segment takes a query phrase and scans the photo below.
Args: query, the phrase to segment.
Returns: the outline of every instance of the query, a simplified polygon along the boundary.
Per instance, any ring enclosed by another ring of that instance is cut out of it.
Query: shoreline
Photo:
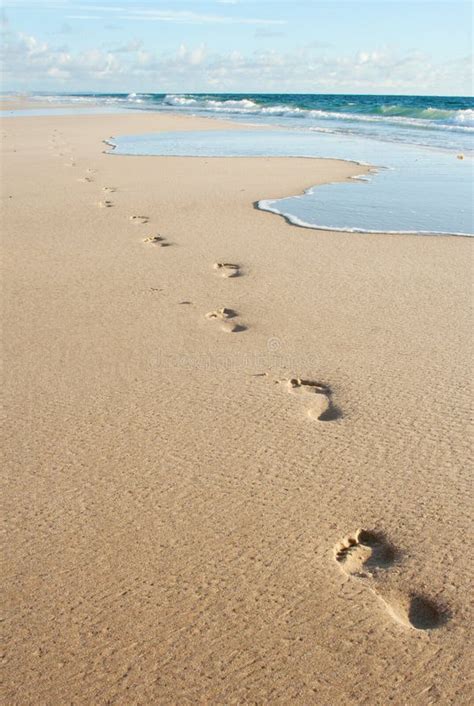
[[[151,114],[11,118],[3,122],[4,203],[6,420],[4,426],[5,513],[8,525],[5,580],[7,641],[4,694],[5,703],[281,703],[314,704],[469,702],[467,639],[472,610],[465,600],[471,575],[464,544],[471,525],[469,420],[472,245],[469,238],[392,236],[293,228],[253,206],[258,199],[277,199],[329,181],[348,179],[361,168],[344,162],[310,158],[138,157],[104,153],[103,136],[128,131],[215,129],[216,120]],[[374,533],[376,551],[394,559],[359,579],[346,561],[347,546],[361,547],[357,527]],[[242,125],[224,122],[223,129],[242,129]]]
[[[272,158],[276,156],[287,157],[334,159],[347,163],[361,165],[361,173],[351,175],[353,187],[331,181],[318,188],[306,188],[300,199],[289,197],[276,204],[265,198],[259,199],[262,207],[275,213],[283,213],[300,226],[333,231],[369,233],[393,233],[474,236],[471,208],[469,209],[471,165],[452,158],[449,154],[438,151],[418,152],[411,146],[390,145],[367,140],[360,142],[335,140],[334,136],[319,138],[314,142],[309,134],[291,130],[263,132],[216,130],[211,133],[191,133],[167,132],[161,137],[155,133],[140,135],[122,135],[114,138],[115,154],[141,156],[198,156],[210,159],[218,155],[232,159],[238,156]],[[371,182],[365,187],[355,186],[354,181]],[[382,162],[386,168],[373,166]]]
[[[298,222],[297,218],[280,211],[258,205],[263,201],[267,201],[264,199],[253,203],[255,210],[264,211],[283,218],[288,225],[300,228],[325,232],[353,233],[386,236],[409,236],[432,237],[456,237],[473,238],[474,234],[459,233],[449,232],[451,233],[424,231],[385,231],[342,228],[327,227],[320,225],[314,225],[303,222]],[[304,190],[301,195],[311,192],[314,187],[309,187],[309,189]],[[290,198],[293,196],[298,196],[301,194],[292,194],[283,198]]]
[[[265,199],[257,199],[253,206],[284,218],[289,225],[328,232],[339,232],[369,234],[402,235],[441,236],[474,237],[474,233],[463,231],[455,231],[427,229],[406,229],[371,228],[328,225],[306,221],[300,217],[263,204],[272,203],[280,199]],[[350,179],[368,181],[367,174],[376,174],[385,169],[394,170],[394,168],[352,158],[312,155],[285,155],[286,159],[320,159],[359,165],[366,169],[363,173],[349,176]],[[285,130],[285,126],[244,123],[230,119],[223,120],[216,116],[200,116],[199,120],[210,120],[215,122],[219,128],[251,130],[267,129],[274,130]],[[107,152],[112,155],[117,148],[116,137],[112,136],[102,141],[111,149]],[[295,194],[288,195],[281,198],[291,198],[295,196],[313,195],[315,186],[312,185]],[[161,156],[158,154],[137,154],[121,152],[116,153],[125,156]],[[154,113],[171,119],[177,115],[173,112]],[[201,156],[189,154],[177,155],[189,159]],[[32,107],[34,103],[31,99],[23,104],[27,107]],[[184,119],[193,119],[197,116],[183,115]],[[432,149],[418,144],[418,149]],[[103,104],[97,103],[91,107],[100,108]],[[53,104],[53,108],[62,108],[61,104]],[[260,155],[264,158],[271,158],[275,155]],[[206,159],[213,159],[215,155],[208,155]],[[117,111],[118,115],[128,113]],[[240,155],[229,155],[229,157],[237,157]],[[464,160],[464,155],[457,157]],[[136,110],[135,114],[143,114]],[[329,184],[337,184],[339,180]]]

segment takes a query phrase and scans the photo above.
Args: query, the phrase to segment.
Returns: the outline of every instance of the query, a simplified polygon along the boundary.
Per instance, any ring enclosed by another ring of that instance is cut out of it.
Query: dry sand
[[[82,108],[90,108],[99,107],[99,104],[93,104],[89,103],[85,104],[74,102],[67,103],[64,99],[62,102],[51,102],[51,100],[32,99],[28,96],[16,95],[2,95],[0,98],[0,111],[7,111],[37,109],[45,108],[54,112],[57,109],[59,111],[64,108],[73,109],[77,112],[80,112]]]
[[[472,577],[469,455],[471,254],[473,241],[468,238],[344,234],[298,229],[278,217],[252,208],[254,200],[298,193],[308,186],[360,173],[360,167],[340,162],[304,159],[206,159],[126,157],[101,153],[108,135],[167,129],[214,128],[217,121],[131,114],[75,117],[13,118],[3,121],[4,339],[4,514],[6,521],[4,584],[6,613],[4,705],[259,704],[469,704],[474,697],[469,685],[469,588]]]

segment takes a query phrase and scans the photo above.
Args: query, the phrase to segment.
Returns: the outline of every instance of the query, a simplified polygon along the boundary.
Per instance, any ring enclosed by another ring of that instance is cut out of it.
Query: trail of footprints
[[[49,140],[50,148],[51,150],[55,150],[53,153],[54,157],[67,159],[67,161],[63,163],[63,166],[71,168],[76,166],[76,162],[74,157],[72,154],[72,148],[57,130],[54,131]]]
[[[379,580],[380,572],[388,570],[400,556],[398,550],[379,533],[359,528],[355,533],[347,536],[337,544],[334,550],[334,558],[341,569],[350,579],[362,582],[383,606],[391,618],[403,627],[419,631],[431,630],[442,626],[448,619],[449,615],[447,611],[425,596],[412,592],[405,595],[388,595],[383,591]],[[286,386],[287,392],[304,401],[308,418],[321,422],[332,422],[342,417],[342,412],[334,402],[331,388],[323,382],[298,377],[275,381]],[[244,331],[248,328],[241,322],[237,311],[229,307],[221,307],[206,313],[205,318],[227,333],[235,333]],[[239,264],[226,262],[215,262],[213,268],[218,275],[225,278],[234,278],[241,276],[241,268]],[[144,239],[145,243],[162,247],[168,243],[162,235],[152,235]],[[138,223],[148,223],[149,219],[145,216],[132,216],[131,221]],[[191,302],[184,301],[180,304]]]
[[[247,326],[240,321],[238,312],[231,308],[226,307],[222,307],[206,314],[206,318],[220,323],[220,329],[227,333],[239,333],[247,330]],[[226,262],[215,262],[213,268],[218,275],[223,278],[235,278],[241,276],[241,268],[239,264]]]
[[[345,575],[351,580],[360,581],[367,589],[383,606],[392,619],[404,627],[420,631],[430,630],[442,626],[449,618],[448,611],[425,596],[412,592],[399,596],[386,595],[381,587],[380,574],[388,570],[399,558],[399,551],[380,533],[363,529],[359,529],[343,538],[334,548],[334,559]],[[304,401],[307,415],[310,419],[320,422],[333,422],[343,417],[341,411],[334,402],[331,388],[323,382],[297,377],[274,381],[283,384],[287,392]],[[231,307],[221,307],[206,313],[205,318],[227,333],[236,333],[248,330],[247,326],[241,322],[238,312]],[[237,278],[243,274],[240,264],[221,261],[213,263],[213,269],[218,276],[226,279]],[[142,239],[145,244],[158,247],[167,247],[172,244],[160,234],[154,234]],[[132,224],[145,225],[151,220],[147,215],[133,215],[129,217]],[[78,181],[93,182],[96,170],[88,169],[85,175]],[[105,199],[98,203],[99,207],[108,208],[113,206],[111,199]],[[117,188],[105,185],[102,189],[105,194],[113,194]],[[181,304],[190,303],[184,300]]]
[[[308,417],[319,422],[328,422],[338,420],[342,415],[339,409],[334,403],[332,397],[332,392],[328,385],[311,380],[295,377],[285,380],[277,380],[286,384],[287,389],[291,394],[301,397],[308,403],[306,411]],[[207,313],[204,318],[219,326],[220,330],[226,333],[238,333],[246,331],[248,327],[241,321],[238,311],[225,305]],[[225,279],[233,279],[242,276],[242,269],[239,263],[225,261],[215,261],[212,267],[218,276]],[[143,238],[143,244],[163,248],[173,245],[162,234],[153,234]],[[151,219],[148,215],[138,214],[131,214],[128,219],[135,225],[147,225]],[[94,182],[95,169],[89,168],[79,181],[87,183]],[[97,205],[101,208],[108,209],[114,206],[113,200],[107,198],[99,201]],[[103,186],[102,191],[107,195],[115,193],[117,189],[113,186]]]
[[[405,595],[386,595],[381,587],[380,572],[388,570],[398,560],[400,552],[380,533],[363,529],[359,529],[342,539],[334,548],[334,557],[340,568],[349,578],[362,582],[366,587],[382,604],[392,619],[404,627],[420,630],[431,630],[439,627],[447,621],[449,616],[447,610],[430,599],[415,592],[410,592]]]

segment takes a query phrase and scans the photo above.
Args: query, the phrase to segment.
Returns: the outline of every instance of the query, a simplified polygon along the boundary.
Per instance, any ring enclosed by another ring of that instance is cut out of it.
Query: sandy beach
[[[233,123],[189,117],[131,113],[127,114],[8,118],[2,121],[2,220],[4,264],[4,494],[4,679],[2,703],[10,705],[287,704],[342,706],[352,704],[472,704],[469,589],[472,585],[471,428],[472,238],[324,232],[290,226],[283,218],[255,209],[256,200],[298,194],[310,186],[349,178],[362,170],[354,163],[315,159],[130,157],[104,153],[109,136],[166,130],[235,129]]]

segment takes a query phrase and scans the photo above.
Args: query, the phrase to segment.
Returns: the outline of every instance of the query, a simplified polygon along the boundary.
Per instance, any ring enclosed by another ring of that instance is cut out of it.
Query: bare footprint
[[[363,581],[366,586],[377,598],[383,605],[391,617],[402,626],[418,630],[427,630],[436,628],[446,622],[448,615],[447,611],[430,599],[415,593],[411,593],[405,596],[394,596],[382,595],[377,580],[378,573],[391,567],[398,557],[397,549],[380,533],[359,528],[355,533],[347,536],[334,547],[334,557],[343,572],[351,578]]]
[[[311,396],[311,405],[308,410],[308,416],[319,421],[333,421],[342,416],[341,411],[332,403],[332,393],[330,388],[325,384],[311,380],[299,378],[293,378],[287,381],[289,391],[293,394],[301,396]]]
[[[129,217],[131,222],[132,221],[136,224],[144,224],[148,223],[149,219],[149,217],[147,216],[137,215],[133,215]]]
[[[221,262],[216,262],[213,267],[220,275],[225,278],[232,278],[240,276],[240,267],[238,264]]]
[[[101,208],[109,208],[113,206],[114,205],[112,201],[109,200],[99,201],[98,206]]]
[[[226,307],[222,307],[206,314],[206,318],[211,319],[215,319],[224,320],[233,318],[237,316],[237,312],[234,310]]]
[[[159,235],[153,235],[155,236],[150,236],[144,239],[143,242],[149,244],[156,245],[162,247],[169,247],[171,244],[163,237]]]
[[[380,534],[362,529],[358,529],[353,535],[349,535],[342,540],[335,548],[335,558],[344,572],[350,576],[366,577],[375,573],[377,569],[389,567],[394,561],[396,557],[396,551]]]
[[[105,186],[101,189],[105,192],[108,193],[113,193],[117,191],[116,187],[106,186]]]
[[[205,318],[212,320],[217,320],[221,322],[221,330],[230,333],[245,331],[247,327],[235,320],[238,316],[237,312],[235,310],[224,307],[207,313]]]

